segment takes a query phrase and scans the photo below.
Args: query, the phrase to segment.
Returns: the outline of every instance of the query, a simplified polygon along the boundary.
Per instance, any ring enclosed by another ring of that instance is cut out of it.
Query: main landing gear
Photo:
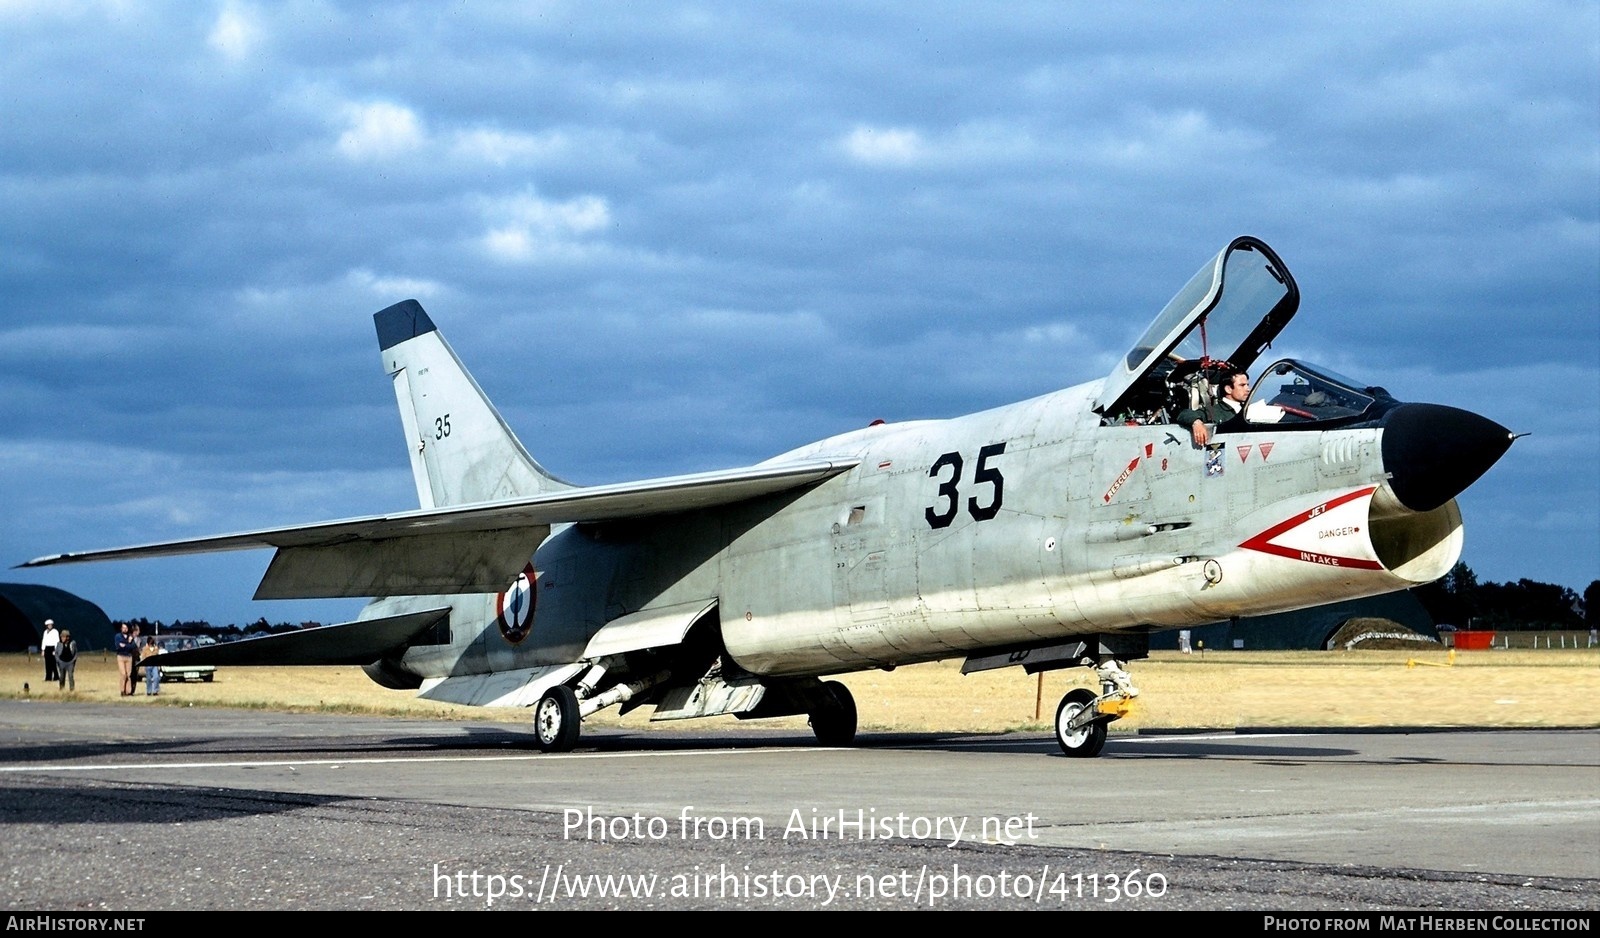
[[[569,752],[576,746],[580,736],[582,719],[600,710],[616,704],[625,704],[668,679],[671,673],[665,670],[629,683],[615,683],[602,692],[598,690],[607,674],[620,662],[616,657],[606,657],[592,662],[574,686],[556,685],[547,689],[534,708],[533,720],[537,745],[543,752]]]
[[[567,686],[557,685],[547,690],[535,708],[534,722],[538,747],[545,752],[567,752],[573,749],[580,735],[581,719],[580,706],[575,692]]]
[[[809,721],[819,745],[831,747],[849,746],[853,741],[857,726],[857,709],[851,693],[842,683],[828,681],[821,684],[809,710]]]
[[[1102,686],[1099,696],[1088,688],[1075,688],[1063,696],[1056,713],[1055,728],[1057,741],[1066,756],[1088,758],[1097,756],[1105,745],[1108,724],[1126,715],[1131,706],[1131,699],[1140,693],[1132,684],[1128,673],[1115,659],[1108,659],[1097,666],[1091,658],[1084,658],[1081,663],[1085,666],[1096,667],[1096,674]]]

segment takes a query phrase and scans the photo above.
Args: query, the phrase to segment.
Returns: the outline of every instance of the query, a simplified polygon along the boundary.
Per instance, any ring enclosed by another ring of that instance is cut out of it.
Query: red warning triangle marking
[[[1242,444],[1237,447],[1240,456],[1241,462],[1245,462],[1252,448],[1252,444]]]
[[[1262,460],[1265,461],[1269,455],[1275,444],[1271,442],[1264,442],[1259,445]]]

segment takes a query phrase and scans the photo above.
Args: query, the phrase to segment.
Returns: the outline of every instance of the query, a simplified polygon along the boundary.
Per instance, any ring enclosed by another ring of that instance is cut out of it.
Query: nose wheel
[[[1092,758],[1100,753],[1106,741],[1108,718],[1098,715],[1096,694],[1085,688],[1077,688],[1064,695],[1058,707],[1055,724],[1057,741],[1064,753],[1073,757]]]
[[[1084,658],[1080,664],[1094,668],[1102,692],[1098,695],[1088,688],[1075,688],[1064,695],[1057,709],[1055,726],[1057,742],[1066,756],[1088,758],[1098,756],[1106,743],[1108,723],[1128,715],[1132,701],[1139,693],[1126,669],[1114,658],[1106,657],[1096,665],[1093,658]]]

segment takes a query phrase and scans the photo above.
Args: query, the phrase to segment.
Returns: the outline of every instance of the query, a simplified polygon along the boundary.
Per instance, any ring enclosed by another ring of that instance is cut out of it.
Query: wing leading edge
[[[820,483],[854,467],[860,460],[845,458],[800,461],[575,489],[501,501],[362,517],[165,542],[43,556],[19,565],[30,567],[109,560],[161,557],[273,547],[278,550],[255,595],[259,599],[320,598],[500,591],[515,578],[554,524],[622,520],[706,509]]]

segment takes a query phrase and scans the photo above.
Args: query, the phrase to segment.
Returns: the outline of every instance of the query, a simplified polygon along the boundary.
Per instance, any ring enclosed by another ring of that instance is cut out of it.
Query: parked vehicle
[[[215,665],[193,665],[171,666],[160,665],[161,655],[156,655],[152,661],[159,662],[153,666],[160,667],[163,682],[175,680],[212,682],[216,671]],[[206,645],[215,644],[215,639],[208,636],[197,636],[177,634],[164,634],[155,636],[155,641],[163,654],[183,650],[187,650]]]

